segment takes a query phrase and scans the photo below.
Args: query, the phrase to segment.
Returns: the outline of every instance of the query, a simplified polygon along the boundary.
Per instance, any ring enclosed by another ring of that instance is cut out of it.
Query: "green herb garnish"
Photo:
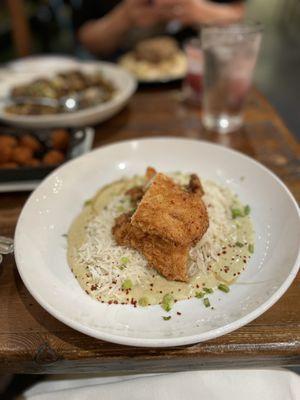
[[[204,306],[207,307],[205,308],[210,307],[210,302],[208,298],[204,298],[203,300]]]
[[[202,292],[196,292],[195,295],[196,298],[203,298],[205,294]]]
[[[149,306],[148,305],[148,298],[146,297],[142,297],[138,300],[138,304],[143,307]]]
[[[127,290],[132,289],[132,287],[133,285],[131,280],[130,279],[126,279],[122,284],[122,288],[123,290]]]
[[[127,257],[121,257],[120,262],[123,264],[121,265],[125,265],[129,262],[129,258]]]
[[[163,316],[162,318],[166,321],[170,320],[171,318],[171,316]]]
[[[244,215],[243,211],[237,208],[232,208],[231,211],[232,215],[232,219],[234,219],[238,217],[243,217]]]
[[[218,289],[226,293],[228,293],[230,290],[230,288],[226,285],[222,283],[218,285]]]
[[[171,294],[167,294],[165,295],[164,295],[161,306],[165,311],[169,312],[174,304],[174,299],[172,295]]]
[[[254,252],[254,245],[253,244],[249,244],[248,247],[248,251],[253,254]]]
[[[249,205],[246,205],[244,208],[244,216],[249,215],[251,210]]]
[[[205,293],[209,293],[209,294],[213,293],[213,289],[211,288],[205,288],[204,286],[203,290]]]
[[[92,204],[92,199],[88,199],[84,202],[84,206],[88,206]]]
[[[237,242],[234,244],[238,247],[242,247],[245,245],[243,243],[238,241],[239,242]]]

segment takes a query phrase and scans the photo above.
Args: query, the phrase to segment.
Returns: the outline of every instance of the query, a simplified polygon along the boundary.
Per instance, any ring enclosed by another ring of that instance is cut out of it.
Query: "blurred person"
[[[80,6],[74,10],[74,23],[78,38],[81,44],[93,54],[101,56],[109,56],[119,50],[128,50],[139,40],[159,34],[174,34],[180,40],[197,34],[201,24],[228,23],[237,21],[243,18],[245,10],[243,1],[221,0],[210,1],[206,0],[82,0]]]

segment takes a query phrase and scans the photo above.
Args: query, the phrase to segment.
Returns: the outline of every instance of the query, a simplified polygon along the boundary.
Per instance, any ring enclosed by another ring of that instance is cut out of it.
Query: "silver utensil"
[[[0,100],[9,104],[30,104],[43,106],[47,106],[55,108],[62,108],[66,112],[71,112],[75,111],[79,108],[80,102],[80,95],[74,95],[62,97],[58,99],[54,99],[46,97],[30,97],[26,96],[6,97]]]
[[[12,238],[9,238],[4,236],[0,236],[0,265],[3,260],[3,255],[13,253],[14,249],[14,243]]]
[[[47,106],[55,108],[59,108],[63,110],[63,112],[72,112],[76,111],[84,106],[84,108],[98,104],[107,100],[107,94],[103,88],[97,87],[91,87],[89,88],[77,93],[72,93],[72,95],[64,96],[57,99],[46,97],[40,97],[18,96],[14,97],[10,96],[2,97],[0,100],[1,101],[7,104],[17,105],[20,104],[29,104],[36,105]]]

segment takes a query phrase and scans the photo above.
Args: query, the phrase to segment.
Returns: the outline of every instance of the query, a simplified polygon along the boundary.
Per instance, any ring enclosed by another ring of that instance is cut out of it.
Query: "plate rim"
[[[276,182],[285,192],[292,203],[298,215],[299,222],[300,220],[300,210],[297,202],[293,195],[286,185],[275,173],[258,161],[243,153],[234,149],[218,144],[209,141],[190,138],[185,138],[162,136],[142,138],[124,140],[101,146],[88,153],[67,162],[50,173],[30,195],[26,201],[19,216],[15,231],[14,239],[15,245],[15,259],[17,268],[23,282],[29,292],[40,305],[51,315],[64,324],[82,333],[97,339],[117,344],[139,347],[150,347],[154,348],[165,347],[171,347],[189,345],[206,341],[225,335],[238,329],[257,318],[265,312],[278,301],[291,285],[297,274],[300,267],[300,245],[294,264],[285,280],[273,294],[261,305],[243,317],[230,323],[203,333],[173,338],[135,338],[98,331],[68,317],[62,314],[46,302],[40,294],[33,288],[30,285],[22,271],[18,246],[18,238],[21,227],[23,216],[25,214],[27,206],[37,191],[51,179],[53,175],[58,173],[62,169],[69,166],[70,164],[78,162],[82,157],[87,157],[92,153],[99,152],[106,148],[110,148],[125,144],[129,145],[134,142],[167,141],[174,140],[178,142],[193,142],[210,146],[224,150],[247,159],[257,167],[261,169],[276,181]]]

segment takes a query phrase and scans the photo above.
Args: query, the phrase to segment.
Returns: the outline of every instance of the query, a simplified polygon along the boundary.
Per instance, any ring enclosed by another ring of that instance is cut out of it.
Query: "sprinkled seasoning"
[[[210,307],[210,302],[208,298],[204,298],[203,300],[204,306],[207,307],[205,308]]]
[[[174,298],[171,294],[167,293],[169,294],[164,295],[161,306],[165,311],[169,312],[174,304]]]
[[[236,219],[238,217],[243,217],[244,215],[243,211],[237,208],[232,208],[231,211],[232,219]]]
[[[163,320],[167,321],[171,319],[171,316],[163,316],[163,318],[162,316]]]
[[[142,297],[138,300],[138,304],[142,307],[146,307],[148,304],[148,298],[146,297]]]
[[[226,285],[222,283],[218,285],[218,289],[226,293],[228,293],[230,290],[230,288]]]
[[[130,279],[126,279],[122,284],[122,288],[123,290],[127,290],[132,289],[132,281]]]
[[[251,210],[249,205],[246,205],[244,208],[244,216],[245,216],[249,215]]]

